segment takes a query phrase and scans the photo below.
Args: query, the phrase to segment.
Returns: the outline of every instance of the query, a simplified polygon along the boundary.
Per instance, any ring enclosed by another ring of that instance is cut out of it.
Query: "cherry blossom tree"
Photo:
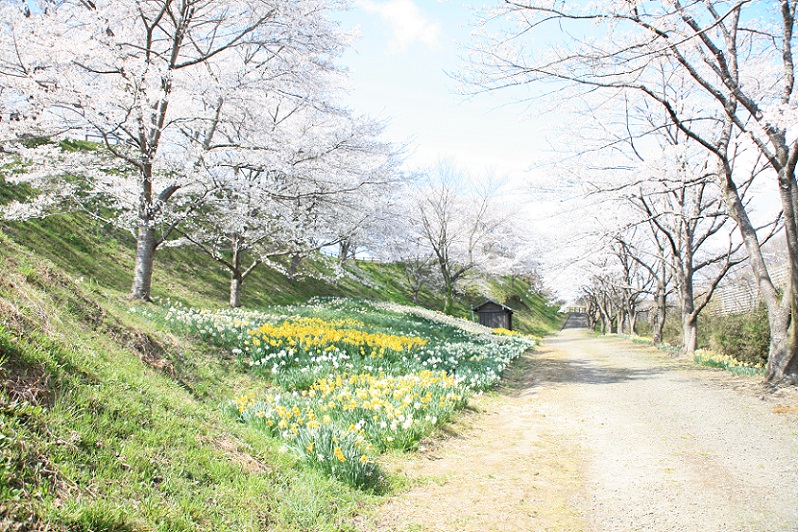
[[[678,0],[643,2],[564,2],[557,0],[507,0],[483,17],[484,27],[499,27],[495,34],[485,31],[479,39],[468,80],[484,91],[554,80],[577,92],[601,91],[605,96],[647,100],[666,112],[672,124],[712,155],[718,183],[729,213],[737,224],[768,311],[771,336],[768,361],[768,380],[798,381],[798,327],[790,327],[798,310],[798,221],[795,204],[798,193],[795,176],[798,145],[796,134],[795,62],[793,53],[796,2],[785,0],[770,3],[715,1],[685,3]],[[784,244],[790,255],[791,281],[787,293],[781,298],[770,276],[761,249],[756,223],[739,193],[740,183],[728,141],[741,132],[768,164],[778,188],[778,198],[784,214]],[[687,103],[669,90],[673,78],[689,85],[694,97]],[[544,35],[550,46],[544,51],[531,45],[532,39]]]
[[[608,256],[595,257],[592,262],[592,275],[589,282],[581,288],[581,296],[588,301],[589,313],[591,327],[599,322],[601,334],[605,335],[613,333],[613,323],[617,327],[617,323],[619,311],[622,307],[617,288],[620,284],[617,270]]]
[[[747,258],[740,251],[743,243],[732,238],[732,232],[736,229],[726,211],[721,194],[711,173],[707,173],[706,157],[691,160],[680,144],[664,150],[662,157],[649,162],[648,168],[654,170],[656,177],[640,185],[636,193],[628,194],[628,199],[640,212],[644,221],[655,231],[655,242],[664,242],[668,250],[669,266],[678,290],[682,325],[682,350],[691,355],[698,347],[698,316],[707,305],[719,283],[730,270]],[[695,286],[698,279],[702,281],[700,290]]]
[[[231,272],[230,305],[240,307],[243,282],[257,266],[278,256],[290,255],[292,262],[287,274],[293,280],[299,260],[306,255],[354,234],[364,222],[362,203],[376,204],[367,189],[383,190],[390,185],[398,159],[392,147],[377,138],[382,129],[379,123],[320,102],[299,101],[295,98],[248,91],[246,115],[232,127],[223,126],[218,134],[226,146],[206,158],[206,167],[217,189],[205,203],[202,216],[197,216],[179,230],[185,239],[200,247]]]
[[[664,326],[666,322],[668,310],[668,298],[675,291],[673,270],[670,266],[672,262],[665,236],[658,229],[652,219],[646,224],[642,231],[648,230],[648,238],[637,240],[643,244],[641,246],[635,243],[629,244],[633,249],[630,254],[631,258],[644,270],[648,273],[651,283],[649,294],[653,299],[655,312],[652,318],[651,323],[653,329],[652,338],[655,345],[663,343]]]
[[[469,175],[444,160],[422,177],[410,193],[408,211],[410,238],[420,246],[429,250],[434,258],[443,281],[445,297],[444,313],[452,312],[454,292],[457,284],[467,273],[478,268],[484,263],[500,234],[500,229],[508,220],[507,213],[499,208],[495,183],[488,182],[481,185],[472,181]]]
[[[733,238],[734,225],[729,218],[705,151],[700,149],[675,128],[653,117],[649,110],[625,108],[626,119],[614,124],[601,123],[596,139],[579,132],[580,152],[567,163],[560,164],[571,177],[576,177],[580,194],[577,223],[562,224],[572,235],[581,234],[595,244],[582,247],[582,261],[603,272],[611,265],[620,267],[610,275],[588,273],[588,277],[594,278],[592,292],[612,291],[612,297],[604,297],[595,305],[599,311],[604,307],[604,318],[610,315],[604,300],[612,301],[619,330],[634,330],[625,322],[634,320],[637,304],[642,294],[650,292],[657,305],[657,342],[662,341],[661,328],[664,322],[667,295],[674,284],[678,288],[683,328],[683,346],[686,353],[693,353],[697,344],[697,317],[709,301],[717,285],[729,270],[744,259],[739,238]],[[596,257],[603,257],[612,250],[610,258],[596,264]]]
[[[374,222],[369,229],[367,249],[370,255],[380,262],[397,264],[401,267],[407,292],[413,302],[417,303],[423,289],[435,290],[442,287],[442,283],[434,254],[426,244],[415,226],[403,222],[414,207],[414,196],[412,191],[421,177],[417,174],[406,175],[403,184],[393,190],[393,194],[387,199],[379,216],[375,217]]]
[[[215,188],[207,170],[214,153],[228,148],[218,133],[241,117],[240,108],[251,88],[313,100],[318,75],[334,70],[331,61],[345,42],[327,14],[339,4],[328,0],[138,0],[93,1],[65,0],[42,3],[40,9],[28,10],[3,3],[0,69],[3,81],[1,125],[15,119],[21,124],[3,132],[4,142],[16,142],[21,134],[54,138],[85,136],[95,140],[117,161],[117,168],[92,180],[92,187],[115,200],[119,223],[135,232],[137,238],[136,261],[131,296],[146,299],[150,297],[154,252]],[[50,169],[58,169],[58,159],[51,159]]]

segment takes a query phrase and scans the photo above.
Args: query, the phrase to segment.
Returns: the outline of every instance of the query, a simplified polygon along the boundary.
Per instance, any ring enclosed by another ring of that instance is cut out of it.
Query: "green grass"
[[[206,345],[178,338],[127,312],[128,303],[95,284],[73,280],[48,261],[29,253],[0,234],[0,361],[0,495],[0,529],[109,530],[255,530],[270,527],[279,530],[336,530],[368,497],[311,472],[254,429],[236,421],[221,406],[237,392],[262,387],[262,380],[239,371],[237,361]],[[320,513],[305,505],[306,494],[293,487],[301,482],[335,503]]]
[[[294,454],[284,452],[280,443],[229,414],[230,399],[266,387],[262,376],[243,370],[239,360],[228,351],[175,331],[142,315],[128,312],[134,241],[131,235],[74,214],[2,226],[0,239],[0,530],[347,530],[352,518],[372,503],[374,496],[355,490],[303,464]],[[410,303],[401,281],[401,266],[359,262],[345,266],[348,273],[336,281],[332,275],[335,258],[317,257],[303,264],[300,278],[292,285],[281,273],[263,266],[246,281],[243,302],[249,308],[302,303],[315,296],[343,296]],[[189,247],[158,250],[153,288],[154,295],[195,306],[221,308],[227,306],[229,279],[225,270]],[[540,300],[523,295],[533,329],[541,331],[555,328],[558,317]],[[443,305],[438,294],[424,292],[421,301],[435,309]],[[469,316],[468,308],[480,295],[459,301],[459,314]],[[22,192],[0,187],[0,202]]]
[[[24,222],[7,223],[3,229],[7,236],[22,246],[47,259],[73,277],[96,283],[120,295],[128,294],[132,278],[134,239],[132,235],[113,227],[90,221],[77,213]],[[382,265],[364,261],[347,264],[346,270],[352,273],[335,282],[334,258],[319,255],[303,261],[296,283],[291,284],[286,276],[276,270],[261,266],[244,282],[243,305],[250,308],[304,301],[316,296],[343,296],[382,299],[410,303],[404,294],[398,265]],[[190,247],[160,248],[156,253],[152,292],[155,297],[169,298],[195,306],[223,307],[229,299],[229,272],[210,258]],[[370,277],[373,288],[356,281],[355,274]],[[442,305],[439,298],[427,293],[426,301],[433,305]]]

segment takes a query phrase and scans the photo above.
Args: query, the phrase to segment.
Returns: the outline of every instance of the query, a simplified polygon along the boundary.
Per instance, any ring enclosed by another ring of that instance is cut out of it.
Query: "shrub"
[[[714,318],[710,326],[710,344],[713,350],[721,354],[751,365],[764,364],[767,360],[769,342],[770,342],[769,328],[766,309],[762,305],[751,313],[736,314]]]

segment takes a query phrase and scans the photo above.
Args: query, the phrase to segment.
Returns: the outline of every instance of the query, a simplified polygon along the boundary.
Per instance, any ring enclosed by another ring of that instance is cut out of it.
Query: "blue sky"
[[[387,121],[386,139],[409,144],[407,166],[411,169],[433,164],[439,158],[447,158],[477,174],[487,172],[519,179],[530,165],[536,151],[543,149],[541,129],[532,119],[526,117],[522,106],[509,104],[508,95],[498,94],[467,98],[457,93],[458,84],[446,74],[462,68],[463,47],[467,45],[474,14],[461,0],[354,0],[354,9],[340,16],[345,29],[356,29],[361,34],[340,62],[349,69],[351,89],[348,103],[353,109]]]

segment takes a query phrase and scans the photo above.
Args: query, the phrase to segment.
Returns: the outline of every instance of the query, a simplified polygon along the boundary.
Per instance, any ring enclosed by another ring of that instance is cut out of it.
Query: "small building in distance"
[[[482,303],[471,308],[472,312],[478,316],[478,320],[481,325],[494,329],[497,328],[503,328],[508,330],[512,330],[512,319],[513,309],[489,299]]]

